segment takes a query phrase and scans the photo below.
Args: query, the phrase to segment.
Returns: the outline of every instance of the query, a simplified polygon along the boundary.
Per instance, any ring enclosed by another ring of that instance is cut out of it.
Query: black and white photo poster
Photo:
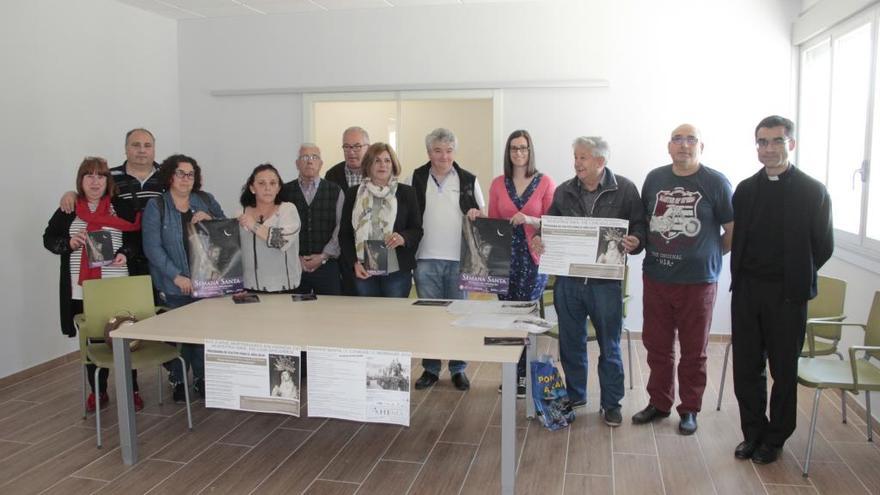
[[[300,347],[234,341],[207,339],[205,343],[205,383],[206,389],[205,406],[209,407],[260,412],[281,413],[299,417],[300,413],[300,369],[301,351]]]
[[[626,258],[622,242],[628,231],[629,220],[610,218],[552,216],[544,215],[542,219],[541,238],[544,244],[544,250],[539,263],[539,273],[555,275],[622,280],[625,274]]]
[[[328,347],[307,347],[309,372],[308,403],[308,416],[313,417],[327,417],[357,421],[387,423],[409,426],[410,418],[410,397],[411,353],[402,352]]]

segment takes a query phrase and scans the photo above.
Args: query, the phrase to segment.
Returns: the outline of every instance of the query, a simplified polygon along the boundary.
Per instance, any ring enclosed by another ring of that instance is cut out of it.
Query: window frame
[[[878,46],[880,35],[880,6],[873,6],[835,25],[821,33],[800,44],[798,55],[798,102],[798,115],[804,113],[803,89],[805,84],[804,75],[804,60],[807,52],[823,43],[828,43],[830,50],[828,90],[829,111],[825,138],[826,142],[824,175],[816,178],[827,186],[832,172],[831,156],[832,150],[830,144],[832,133],[830,121],[833,110],[835,41],[866,24],[870,25],[871,46],[870,51],[868,90],[864,126],[865,131],[863,143],[861,172],[858,177],[861,182],[861,196],[859,204],[859,225],[857,234],[834,228],[836,250],[835,255],[847,261],[859,264],[880,274],[880,240],[867,237],[868,206],[871,193],[869,180],[872,166],[872,142],[874,138],[875,121],[880,122],[880,109],[875,97],[880,92],[878,74]],[[801,126],[798,126],[797,138],[800,142]],[[795,151],[800,162],[800,147]],[[846,169],[855,175],[858,169]]]

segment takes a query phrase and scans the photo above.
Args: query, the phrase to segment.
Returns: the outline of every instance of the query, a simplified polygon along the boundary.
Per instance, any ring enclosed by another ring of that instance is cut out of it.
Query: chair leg
[[[628,361],[629,373],[630,389],[633,390],[633,366],[632,353],[631,334],[628,328],[624,327],[624,331],[626,332],[627,339]]]
[[[84,364],[81,369],[82,387],[82,401],[83,415],[83,419],[87,419],[87,399],[88,391],[87,374],[87,369]]]
[[[726,378],[726,371],[728,363],[730,351],[731,351],[732,343],[728,342],[726,347],[725,352],[722,369],[720,384],[717,401],[716,411],[720,411],[723,394]]]
[[[814,442],[815,432],[819,402],[822,389],[817,388],[814,397],[810,429],[803,473],[803,477],[808,477],[808,473],[810,461],[810,458]]]
[[[873,420],[871,412],[871,402],[870,391],[866,391],[866,396],[865,400],[866,406],[866,417],[867,429],[868,441],[871,442],[873,441],[873,433],[872,426]]]
[[[845,395],[846,391],[842,389],[840,390],[841,398],[842,423],[846,424],[847,422],[847,408],[846,404]]]
[[[163,405],[163,392],[162,394],[163,384],[162,367],[160,364],[157,371],[157,381],[158,397],[158,401],[159,405]]]
[[[187,369],[185,361],[182,356],[178,356],[177,360],[180,360],[182,367],[183,372],[182,374],[183,378],[183,382],[185,394],[185,399],[187,415],[188,425],[190,431],[192,431],[192,421],[190,403],[190,397],[188,383],[187,373]]]
[[[96,366],[94,374],[94,380],[96,392],[96,424],[97,444],[97,448],[101,449],[102,445],[101,416],[101,398],[99,378],[99,375],[101,368]]]

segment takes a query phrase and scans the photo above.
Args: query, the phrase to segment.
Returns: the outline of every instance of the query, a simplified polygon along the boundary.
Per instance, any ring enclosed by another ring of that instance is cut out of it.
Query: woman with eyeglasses
[[[422,234],[421,214],[414,187],[397,182],[401,169],[396,154],[390,145],[379,142],[371,145],[367,150],[362,161],[361,169],[364,179],[362,183],[349,189],[343,206],[339,237],[342,256],[354,269],[356,293],[361,296],[386,297],[408,297],[412,286],[412,272],[416,265],[415,256]]]
[[[283,182],[278,171],[273,165],[266,163],[255,168],[243,187],[240,199],[243,210],[238,217],[242,252],[244,287],[249,290],[264,292],[292,292],[300,283],[302,269],[299,258],[299,241],[300,221],[298,212],[294,204],[289,202],[282,202],[279,195]]]
[[[548,279],[547,275],[538,273],[539,256],[532,252],[528,242],[537,232],[540,227],[540,218],[550,208],[555,190],[555,183],[550,177],[537,171],[531,135],[525,130],[516,130],[508,136],[504,158],[504,174],[495,178],[490,185],[488,217],[498,219],[508,219],[513,226],[513,232],[508,294],[498,296],[500,300],[523,301],[533,301],[542,297]],[[525,357],[524,352],[518,364],[518,376],[517,397],[525,397]]]
[[[83,312],[83,293],[82,284],[85,280],[129,276],[127,261],[141,250],[132,234],[140,229],[140,219],[131,207],[131,203],[120,198],[105,159],[97,157],[86,157],[79,166],[76,177],[76,196],[74,212],[66,213],[59,209],[53,214],[43,235],[44,247],[61,258],[59,293],[61,325],[62,333],[70,337],[76,337],[76,330],[73,319],[75,315]],[[100,369],[97,387],[94,381],[95,365],[86,365],[87,377],[91,390],[86,402],[87,412],[95,411],[98,401],[102,408],[109,403],[107,388],[108,368]],[[96,267],[98,259],[90,259],[86,244],[90,242],[89,233],[98,231],[109,232],[113,256],[102,265]],[[135,410],[143,409],[144,404],[139,394],[135,371],[132,371]]]
[[[201,170],[194,158],[178,154],[166,158],[159,169],[159,177],[166,190],[161,196],[151,199],[144,211],[142,231],[144,251],[148,259],[153,283],[164,305],[172,310],[195,301],[192,295],[193,288],[188,260],[189,247],[185,225],[206,220],[226,218],[223,211],[212,195],[201,190],[202,179]],[[195,344],[182,344],[181,354],[187,364],[193,371],[194,390],[204,399],[204,346]],[[183,372],[177,359],[166,363],[175,402],[184,402]]]

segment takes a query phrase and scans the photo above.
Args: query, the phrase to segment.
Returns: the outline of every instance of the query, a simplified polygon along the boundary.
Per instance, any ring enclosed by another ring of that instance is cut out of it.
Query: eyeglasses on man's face
[[[186,172],[180,169],[176,169],[174,173],[175,177],[179,179],[186,179],[193,180],[195,177],[195,173],[194,171],[188,172]]]
[[[346,144],[342,145],[342,148],[345,153],[353,151],[357,153],[358,153],[363,149],[368,147],[368,145],[359,143],[357,144],[352,145]]]
[[[321,159],[320,155],[316,154],[305,154],[299,156],[299,160],[304,161],[316,161]]]
[[[676,135],[671,138],[671,143],[678,145],[686,144],[691,146],[695,146],[700,140],[695,136],[684,136]]]

